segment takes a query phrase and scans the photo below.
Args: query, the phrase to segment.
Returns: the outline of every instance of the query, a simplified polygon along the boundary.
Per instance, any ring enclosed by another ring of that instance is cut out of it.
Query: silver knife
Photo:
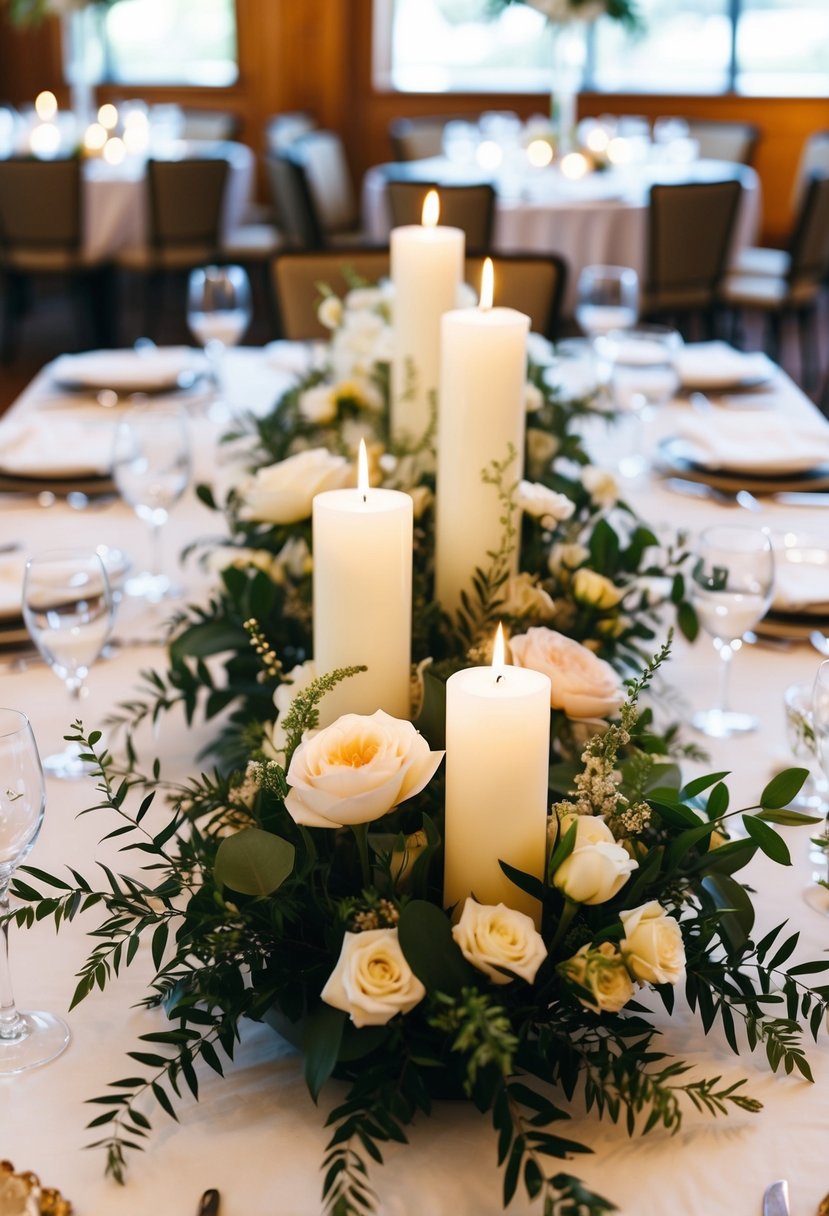
[[[789,1216],[789,1207],[788,1184],[786,1180],[779,1180],[774,1182],[765,1190],[763,1198],[763,1216]]]

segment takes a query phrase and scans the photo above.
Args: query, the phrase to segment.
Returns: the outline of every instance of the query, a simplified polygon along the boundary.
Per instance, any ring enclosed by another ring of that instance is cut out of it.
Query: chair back
[[[183,113],[183,121],[181,138],[185,140],[208,141],[217,142],[234,140],[238,137],[242,124],[239,115],[228,111],[184,108]]]
[[[715,182],[698,182],[652,186],[650,193],[648,224],[648,254],[644,298],[645,312],[706,310],[712,307],[726,269],[742,188],[739,178]]]
[[[829,274],[829,172],[819,173],[815,172],[810,177],[790,242],[790,267],[788,278],[792,285],[803,282],[818,283]]]
[[[798,215],[810,179],[814,173],[829,173],[829,130],[823,130],[814,133],[808,137],[803,146],[794,180],[791,202],[791,212],[794,217]]]
[[[513,308],[530,316],[531,330],[554,341],[558,336],[562,305],[568,274],[567,263],[558,255],[505,254],[493,256],[494,284],[494,305]],[[482,268],[484,259],[481,255],[466,258],[465,279],[476,291],[480,290]]]
[[[287,252],[277,256],[272,263],[274,295],[278,309],[280,337],[292,340],[320,339],[331,335],[319,320],[316,312],[321,299],[320,284],[325,284],[338,296],[344,295],[358,278],[372,285],[389,274],[389,249],[356,248],[352,250]]]
[[[417,118],[399,118],[392,121],[389,126],[389,136],[394,161],[405,162],[441,155],[443,148],[443,137],[445,125],[451,120],[446,117],[429,116]]]
[[[316,122],[312,115],[303,111],[296,111],[273,114],[266,120],[264,129],[266,151],[278,153],[288,147],[298,139],[312,131],[316,128]]]
[[[444,186],[426,182],[388,179],[387,195],[392,225],[420,224],[424,199],[429,190],[437,189],[440,199],[440,224],[463,229],[466,237],[467,251],[488,251],[491,246],[495,204],[495,189],[488,183]]]
[[[753,161],[760,135],[759,127],[747,122],[688,119],[689,136],[699,142],[699,158],[719,160],[734,163],[750,165]]]
[[[286,245],[292,249],[301,250],[321,249],[324,244],[324,236],[304,170],[287,152],[265,154],[265,165],[269,187],[278,225]]]
[[[196,257],[201,249],[204,257],[213,257],[220,248],[222,211],[229,166],[224,158],[211,157],[200,159],[164,160],[147,160],[150,212],[150,243],[157,251],[189,248]]]
[[[82,239],[81,166],[77,158],[63,160],[9,159],[0,161],[0,246],[6,254],[24,251],[47,258],[51,255],[75,255],[80,252]]]
[[[315,130],[293,142],[290,148],[291,157],[303,168],[317,215],[324,234],[334,234],[356,229],[358,225],[356,197],[342,142],[338,134],[325,130]]]

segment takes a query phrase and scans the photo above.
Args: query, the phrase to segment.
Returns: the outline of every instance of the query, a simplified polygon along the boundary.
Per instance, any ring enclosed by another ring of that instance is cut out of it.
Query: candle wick
[[[364,504],[367,503],[367,495],[364,491],[362,498],[363,496],[363,500]]]
[[[496,685],[500,683],[505,677],[504,673],[499,673],[496,678]]]

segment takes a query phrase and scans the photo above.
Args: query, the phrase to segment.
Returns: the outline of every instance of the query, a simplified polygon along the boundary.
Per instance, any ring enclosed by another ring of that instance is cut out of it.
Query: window
[[[825,0],[638,0],[644,28],[633,35],[612,21],[601,20],[587,30],[583,87],[612,92],[687,93],[714,94],[731,90],[750,95],[829,96],[829,3]],[[492,18],[490,0],[375,0],[375,82],[378,87],[404,91],[538,92],[549,89],[553,36],[540,13],[528,4],[515,3]]]
[[[92,5],[73,15],[72,42],[78,44],[69,53],[74,57],[81,53],[92,78],[99,82],[134,85],[229,86],[238,79],[235,0],[116,0],[103,11]]]

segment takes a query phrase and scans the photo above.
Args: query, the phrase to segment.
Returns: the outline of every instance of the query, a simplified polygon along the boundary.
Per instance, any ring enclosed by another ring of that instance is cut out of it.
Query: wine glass
[[[639,296],[639,283],[636,271],[629,267],[602,265],[587,265],[581,271],[578,278],[575,317],[583,332],[592,338],[608,333],[613,330],[623,330],[635,325],[638,316]]]
[[[680,383],[675,364],[677,353],[684,341],[677,330],[662,325],[637,325],[627,329],[615,329],[596,337],[593,342],[599,358],[604,361],[609,371],[609,394],[619,434],[617,467],[624,476],[637,477],[648,468],[648,460],[644,451],[643,419],[656,407],[665,404],[674,394]]]
[[[120,495],[150,528],[152,547],[151,569],[127,579],[123,588],[128,595],[143,598],[152,603],[180,594],[180,590],[162,570],[161,536],[171,508],[181,497],[189,482],[191,466],[190,442],[185,411],[178,405],[144,405],[126,410],[117,424],[113,455],[113,476]]]
[[[187,306],[187,322],[195,338],[203,347],[211,368],[219,399],[227,397],[224,376],[225,356],[227,348],[238,344],[249,325],[252,317],[251,290],[247,272],[239,265],[211,266],[194,269],[189,276]]]
[[[691,724],[709,737],[722,738],[756,729],[758,722],[752,715],[734,712],[728,708],[728,679],[732,658],[741,647],[743,634],[750,629],[764,616],[771,602],[774,574],[774,562],[771,539],[767,531],[739,525],[720,525],[702,531],[696,546],[690,585],[691,599],[703,628],[711,637],[720,657],[720,693],[717,707],[693,714]]]
[[[815,678],[812,695],[812,711],[811,716],[816,753],[823,772],[829,779],[829,659],[820,664]],[[813,881],[804,889],[804,897],[809,906],[829,916],[829,816],[823,823],[823,833],[813,835],[810,857],[815,865],[812,877]]]
[[[110,633],[114,617],[114,603],[106,567],[99,553],[93,550],[71,549],[56,549],[33,555],[26,563],[23,587],[22,608],[25,624],[40,653],[54,672],[65,684],[73,700],[80,699],[90,667],[101,651]],[[80,745],[70,743],[63,751],[46,757],[42,765],[51,776],[67,779],[79,778],[95,769],[80,758]]]
[[[13,870],[28,854],[38,837],[45,809],[45,784],[38,749],[27,717],[17,710],[0,708],[0,920],[9,913],[9,886]],[[0,934],[0,1076],[7,1076],[45,1063],[59,1055],[70,1042],[70,1029],[60,1018],[45,1012],[18,1012],[13,1000],[8,957],[8,922],[4,921]]]

